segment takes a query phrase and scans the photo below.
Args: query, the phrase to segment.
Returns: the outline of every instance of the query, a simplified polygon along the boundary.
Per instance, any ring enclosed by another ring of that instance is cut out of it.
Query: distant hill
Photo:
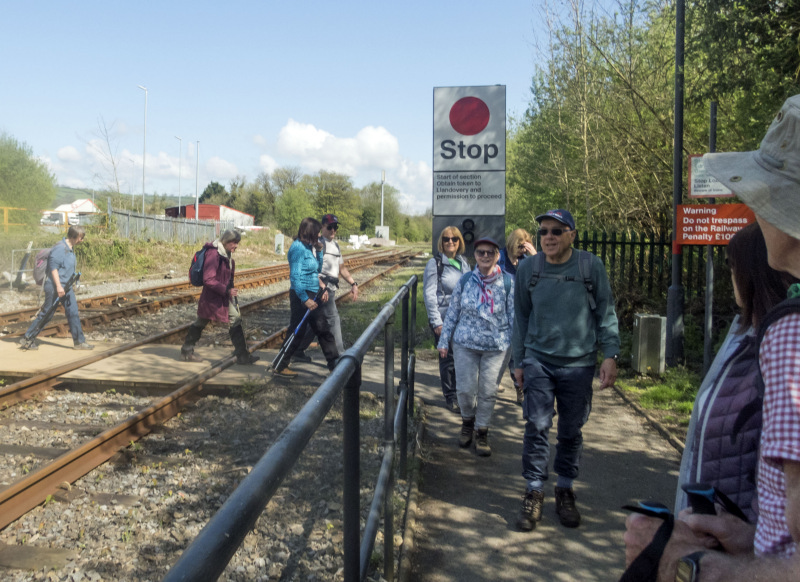
[[[93,191],[89,189],[79,189],[62,186],[57,186],[57,194],[52,208],[54,208],[62,204],[69,204],[78,199],[93,199]],[[95,201],[101,208],[105,209],[106,205],[99,202],[105,200],[106,192],[94,191]],[[177,196],[164,196],[164,204],[166,207],[177,206],[178,200]],[[146,197],[146,201],[148,205],[152,202],[153,198],[149,193]],[[183,204],[187,204],[185,195],[182,200]],[[141,204],[141,197],[139,194],[138,199],[138,204]],[[160,200],[162,195],[157,195]],[[103,198],[99,201],[97,198]]]
[[[53,204],[54,207],[64,204],[68,204],[73,202],[78,199],[92,198],[92,192],[89,190],[84,190],[66,187],[62,186],[58,186],[56,198]]]

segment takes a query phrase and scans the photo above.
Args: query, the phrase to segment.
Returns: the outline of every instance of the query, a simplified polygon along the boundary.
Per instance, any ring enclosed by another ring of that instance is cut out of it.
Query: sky
[[[47,164],[61,186],[104,190],[113,174],[104,159],[103,125],[116,158],[121,191],[141,195],[143,177],[146,191],[192,198],[214,180],[225,186],[238,175],[250,181],[281,166],[297,167],[307,174],[326,169],[350,175],[356,188],[379,180],[384,169],[387,183],[398,189],[403,210],[418,214],[431,206],[432,108],[434,86],[506,85],[508,116],[521,117],[527,106],[542,33],[541,16],[535,0],[320,1],[151,1],[127,2],[6,0],[3,4],[3,33],[0,37],[0,130],[26,144]]]

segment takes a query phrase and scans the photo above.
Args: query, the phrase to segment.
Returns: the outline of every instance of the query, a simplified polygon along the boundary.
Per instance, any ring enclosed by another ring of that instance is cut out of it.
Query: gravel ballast
[[[227,397],[208,396],[187,407],[183,413],[73,484],[64,484],[62,491],[0,532],[0,544],[68,550],[70,556],[55,567],[44,565],[34,570],[0,569],[3,580],[159,580],[315,391],[318,384],[273,381],[269,378],[248,383]],[[225,580],[337,580],[342,578],[342,457],[340,397],[307,448],[289,478],[276,493],[220,579]],[[93,411],[87,415],[110,423],[147,403],[141,398],[111,391],[92,395],[56,391],[40,398],[57,400],[58,405],[47,407],[47,422],[66,424],[79,422],[74,413],[77,408]],[[383,401],[370,394],[362,394],[361,419],[362,483],[362,527],[367,515],[383,449]],[[112,323],[87,333],[88,341],[126,342],[192,321],[196,307],[192,304],[164,309],[157,313]],[[0,412],[2,434],[25,432],[26,445],[38,447],[68,447],[89,437],[74,432],[60,433],[20,427],[37,418],[37,403],[31,402]],[[3,455],[0,465],[5,485],[16,480],[42,462],[33,457]],[[395,560],[402,542],[401,526],[407,483],[395,480]],[[159,284],[154,280],[86,286],[85,292],[100,295]],[[242,292],[241,302],[251,301],[287,288],[288,282]],[[379,531],[372,562],[378,572],[381,568],[383,541]],[[17,293],[2,292],[0,310],[16,309],[6,297]],[[209,336],[209,341],[225,341],[226,329],[221,327]],[[360,281],[379,271],[379,267],[359,270]],[[321,381],[325,370],[318,364],[310,364],[319,371]],[[21,426],[7,424],[16,417]]]

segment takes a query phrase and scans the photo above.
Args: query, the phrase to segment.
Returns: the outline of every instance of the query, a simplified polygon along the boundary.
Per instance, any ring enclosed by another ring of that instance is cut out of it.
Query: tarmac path
[[[575,482],[578,509],[583,517],[579,529],[562,528],[554,511],[552,460],[555,452],[555,425],[551,431],[550,481],[546,482],[543,518],[533,532],[518,532],[515,525],[525,485],[520,473],[523,427],[521,408],[514,403],[514,390],[508,378],[503,378],[504,391],[499,393],[490,431],[491,458],[477,457],[473,449],[460,449],[457,442],[461,419],[444,408],[436,365],[417,368],[417,396],[426,403],[426,429],[422,450],[423,462],[416,515],[414,551],[408,580],[429,582],[510,580],[617,581],[624,570],[624,504],[649,498],[673,506],[680,458],[678,452],[645,423],[613,390],[594,391],[592,416],[584,428],[584,448],[579,479]]]

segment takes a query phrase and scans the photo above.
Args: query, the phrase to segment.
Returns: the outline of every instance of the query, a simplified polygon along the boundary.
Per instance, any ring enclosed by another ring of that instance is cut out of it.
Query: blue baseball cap
[[[476,248],[480,244],[490,244],[494,246],[498,249],[502,248],[493,238],[489,237],[483,237],[473,242],[473,248]]]
[[[575,230],[575,222],[573,217],[569,211],[564,209],[552,209],[554,210],[549,210],[544,214],[536,216],[535,220],[539,223],[546,218],[551,218],[556,220],[569,227],[570,229]]]

